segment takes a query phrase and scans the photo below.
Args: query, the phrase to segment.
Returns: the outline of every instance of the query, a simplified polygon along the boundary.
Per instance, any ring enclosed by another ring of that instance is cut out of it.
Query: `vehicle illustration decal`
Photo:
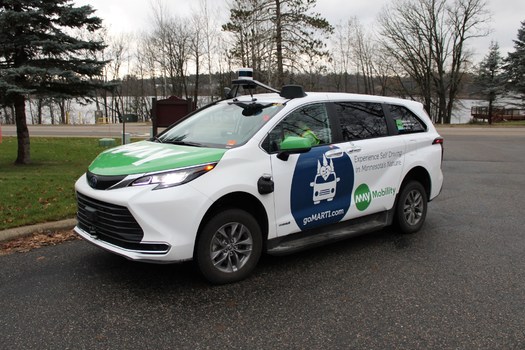
[[[314,181],[310,183],[310,186],[313,187],[313,200],[314,204],[319,204],[323,200],[332,201],[336,194],[337,182],[341,179],[336,176],[332,158],[329,162],[324,154],[323,156],[322,163],[318,160],[317,171]]]
[[[341,221],[350,208],[354,183],[354,170],[352,162],[348,155],[335,146],[322,146],[313,148],[308,152],[301,154],[298,158],[293,175],[290,196],[290,207],[296,223],[301,230],[313,228]]]

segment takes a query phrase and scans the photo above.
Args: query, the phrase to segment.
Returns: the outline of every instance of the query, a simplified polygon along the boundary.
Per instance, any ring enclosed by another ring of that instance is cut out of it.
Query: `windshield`
[[[254,103],[218,103],[202,110],[182,121],[161,135],[156,139],[158,142],[180,144],[192,146],[220,148],[232,148],[237,147],[245,143],[268,121],[279,111],[284,107],[280,104],[257,104],[257,108],[253,108]]]

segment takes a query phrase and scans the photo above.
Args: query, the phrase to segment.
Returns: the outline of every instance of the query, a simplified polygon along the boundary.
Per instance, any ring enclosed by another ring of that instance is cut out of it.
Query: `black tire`
[[[214,284],[223,284],[241,281],[251,274],[257,264],[262,252],[262,236],[260,227],[254,217],[245,211],[238,209],[227,209],[216,214],[205,224],[198,238],[196,250],[196,261],[201,272],[208,281]]]
[[[414,181],[410,181],[405,184],[400,193],[396,205],[396,212],[395,217],[397,226],[401,233],[411,234],[420,230],[424,223],[426,217],[428,201],[427,198],[427,194],[420,182]]]

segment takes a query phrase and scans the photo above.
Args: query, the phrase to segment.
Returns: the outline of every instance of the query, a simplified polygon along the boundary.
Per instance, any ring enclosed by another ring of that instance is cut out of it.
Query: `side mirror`
[[[284,161],[288,160],[290,154],[305,153],[311,150],[311,141],[306,138],[295,136],[287,136],[280,144],[280,152],[277,154],[277,158]]]
[[[224,98],[228,99],[234,97],[232,96],[231,95],[231,89],[227,87],[225,87],[223,92],[224,96]]]

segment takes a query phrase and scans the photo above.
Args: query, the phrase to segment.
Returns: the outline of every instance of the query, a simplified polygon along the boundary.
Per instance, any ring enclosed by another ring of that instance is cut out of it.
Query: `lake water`
[[[74,125],[79,124],[95,124],[95,115],[96,107],[95,103],[81,104],[72,100],[68,107],[69,123]],[[458,101],[453,111],[451,122],[453,124],[464,124],[469,122],[472,118],[470,112],[472,106],[486,105],[486,101],[476,100],[464,99]],[[28,103],[26,109],[26,114],[28,117],[28,123],[31,123],[32,116],[36,116],[36,109],[34,105]],[[44,107],[43,112],[44,116],[43,120],[43,124],[51,124],[50,111],[49,107]],[[57,120],[59,114],[58,107],[55,106],[53,112]],[[199,105],[204,105],[207,101],[200,101]]]

